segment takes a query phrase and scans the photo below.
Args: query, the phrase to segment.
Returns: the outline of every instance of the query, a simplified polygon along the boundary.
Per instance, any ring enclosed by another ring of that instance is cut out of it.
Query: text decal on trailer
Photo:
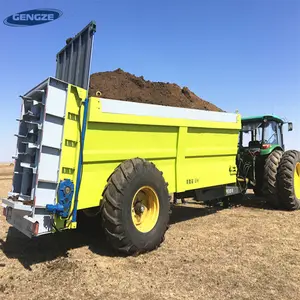
[[[30,10],[17,13],[14,14],[6,18],[3,22],[6,26],[21,27],[39,25],[53,21],[61,17],[63,13],[59,10],[55,9],[37,9],[33,10]]]

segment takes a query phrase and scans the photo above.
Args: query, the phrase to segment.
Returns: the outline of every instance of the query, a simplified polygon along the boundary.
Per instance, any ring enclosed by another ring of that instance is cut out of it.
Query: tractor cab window
[[[262,123],[258,122],[253,122],[245,124],[242,127],[241,138],[241,143],[242,147],[246,148],[247,147],[252,147],[261,143],[262,139],[262,134],[263,130],[262,127]]]
[[[264,144],[275,145],[279,145],[283,148],[282,133],[282,125],[275,121],[269,121],[265,122],[255,122],[243,123],[242,130],[240,134],[240,145],[244,148],[249,148],[247,147],[253,148],[260,147]]]
[[[242,135],[242,147],[248,147],[249,143],[251,140],[251,131],[245,131],[247,132],[243,132]]]
[[[280,126],[277,122],[273,121],[268,121],[265,123],[264,132],[264,144],[268,144],[275,145],[279,144],[280,145],[282,144],[281,135],[281,130]]]

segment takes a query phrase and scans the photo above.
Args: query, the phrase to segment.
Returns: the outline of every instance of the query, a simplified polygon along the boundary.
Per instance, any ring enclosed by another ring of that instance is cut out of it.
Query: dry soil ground
[[[1,215],[0,240],[0,299],[148,299],[213,299],[217,300],[230,299],[281,299],[300,299],[300,212],[284,212],[270,210],[257,199],[245,201],[242,206],[218,211],[196,204],[174,207],[170,227],[167,233],[165,242],[157,251],[136,257],[127,258],[114,256],[101,235],[96,232],[87,233],[83,229],[50,236],[46,236],[31,241],[9,226]],[[11,167],[2,166],[0,180],[1,187],[0,196],[5,196],[10,186]]]

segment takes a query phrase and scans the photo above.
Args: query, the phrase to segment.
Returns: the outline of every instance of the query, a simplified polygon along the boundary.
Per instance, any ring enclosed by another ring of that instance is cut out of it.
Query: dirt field
[[[216,211],[197,204],[174,207],[170,227],[167,233],[165,242],[157,251],[136,257],[127,258],[114,256],[105,242],[102,235],[96,231],[87,233],[83,229],[50,236],[45,236],[35,240],[30,240],[9,226],[1,215],[0,220],[0,299],[136,299],[140,300],[169,299],[212,299],[216,300],[231,299],[277,299],[300,299],[300,286],[298,282],[300,274],[300,212],[283,212],[270,210],[257,200],[247,201],[242,206],[234,208]],[[6,196],[10,186],[11,168],[3,165],[0,169],[0,197]]]

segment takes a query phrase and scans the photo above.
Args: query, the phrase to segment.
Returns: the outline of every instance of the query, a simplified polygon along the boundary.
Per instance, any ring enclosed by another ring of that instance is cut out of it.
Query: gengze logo
[[[39,25],[53,21],[57,19],[63,15],[62,11],[55,9],[36,9],[34,10],[30,10],[17,13],[10,16],[6,18],[3,22],[6,25],[16,27],[21,27]]]

